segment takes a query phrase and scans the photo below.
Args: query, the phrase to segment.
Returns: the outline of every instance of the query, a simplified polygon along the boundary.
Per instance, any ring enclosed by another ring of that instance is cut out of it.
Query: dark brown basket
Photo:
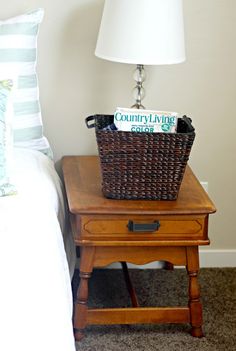
[[[129,132],[113,130],[102,129],[113,123],[113,115],[94,115],[86,118],[86,123],[88,128],[95,127],[98,149],[100,158],[102,178],[102,190],[105,197],[116,199],[136,199],[159,200],[176,200],[195,136],[194,128],[191,123],[191,119],[185,116],[178,119],[177,133],[149,133]]]

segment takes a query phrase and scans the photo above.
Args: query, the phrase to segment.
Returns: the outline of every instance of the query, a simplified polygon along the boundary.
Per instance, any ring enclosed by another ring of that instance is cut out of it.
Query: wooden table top
[[[214,213],[216,209],[212,201],[204,190],[189,166],[186,167],[185,174],[182,182],[177,200],[171,201],[149,200],[120,200],[108,199],[103,196],[101,188],[101,177],[100,164],[98,156],[64,156],[62,162],[63,172],[69,207],[71,212],[77,214],[151,214],[172,214],[207,214]]]

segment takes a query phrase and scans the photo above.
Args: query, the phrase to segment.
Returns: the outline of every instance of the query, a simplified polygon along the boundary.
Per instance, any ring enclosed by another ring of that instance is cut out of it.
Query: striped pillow
[[[43,130],[39,97],[38,81],[36,71],[37,45],[37,36],[40,24],[43,18],[44,12],[43,8],[4,21],[0,21],[0,73],[12,71],[16,72],[18,79],[16,88],[13,93],[13,103],[14,113],[13,120],[14,146],[23,147],[40,150],[52,157],[51,150],[48,141],[43,134]]]

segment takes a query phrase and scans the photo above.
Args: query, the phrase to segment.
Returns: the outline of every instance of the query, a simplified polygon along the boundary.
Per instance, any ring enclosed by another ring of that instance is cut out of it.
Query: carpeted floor
[[[90,326],[86,328],[86,335],[82,341],[77,344],[77,350],[86,351],[145,351],[152,351],[156,350],[167,351],[193,351],[197,350],[206,351],[231,351],[236,350],[236,268],[215,269],[205,269],[201,268],[199,278],[203,307],[204,329],[205,337],[200,339],[192,337],[189,333],[190,328],[188,324],[180,325],[124,325],[102,326]],[[140,304],[144,306],[186,305],[188,297],[188,281],[185,269],[177,269],[173,271],[157,270],[135,270],[131,269],[130,274],[138,296]],[[106,307],[119,307],[130,306],[130,301],[123,278],[122,270],[95,270],[90,281],[90,293],[89,306]],[[78,271],[76,271],[73,283],[74,291],[79,282]]]

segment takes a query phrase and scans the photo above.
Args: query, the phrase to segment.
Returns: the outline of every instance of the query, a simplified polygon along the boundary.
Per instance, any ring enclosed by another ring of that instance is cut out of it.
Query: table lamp
[[[183,18],[182,0],[105,0],[104,8],[95,52],[96,56],[104,59],[117,62],[138,65],[133,75],[137,85],[134,89],[135,104],[131,107],[138,108],[144,108],[142,101],[145,95],[143,84],[145,77],[144,65],[161,65],[182,63],[185,59],[184,31]]]

